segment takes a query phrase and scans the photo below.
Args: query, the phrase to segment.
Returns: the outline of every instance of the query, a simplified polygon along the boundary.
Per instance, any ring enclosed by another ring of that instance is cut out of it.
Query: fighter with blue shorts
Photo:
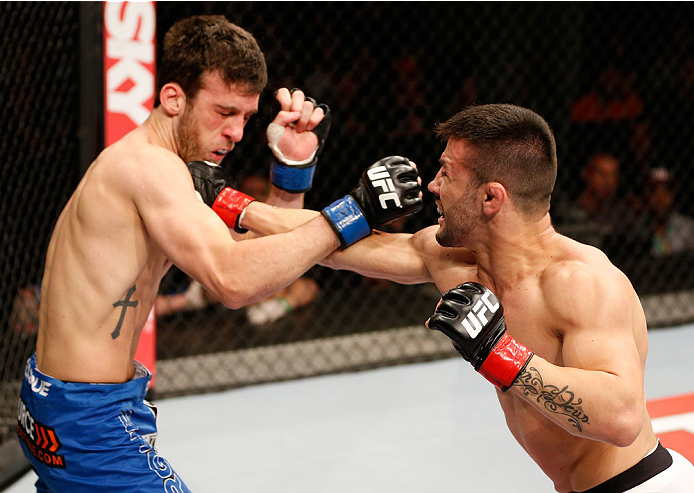
[[[122,384],[96,384],[64,382],[43,374],[37,369],[34,355],[27,362],[19,402],[17,431],[23,448],[39,478],[36,484],[37,492],[69,491],[74,493],[112,491],[147,492],[186,492],[190,491],[166,460],[158,454],[154,446],[156,435],[156,409],[144,399],[152,374],[142,365],[136,362],[134,378]]]
[[[155,413],[143,400],[150,376],[134,358],[141,333],[154,305],[161,279],[174,264],[226,306],[235,309],[264,298],[284,288],[339,247],[356,242],[378,226],[421,209],[421,181],[414,166],[406,158],[389,157],[372,164],[351,194],[331,204],[320,217],[313,218],[293,231],[268,238],[248,238],[243,227],[244,218],[273,217],[277,208],[301,208],[329,128],[329,108],[305,96],[302,91],[281,88],[275,93],[280,108],[268,129],[272,160],[272,188],[265,204],[230,187],[230,174],[219,165],[243,136],[246,123],[258,110],[260,95],[268,81],[265,59],[253,35],[221,16],[195,16],[176,22],[165,35],[154,110],[142,124],[101,152],[85,173],[57,220],[48,246],[43,277],[35,355],[29,360],[19,403],[18,433],[26,454],[38,475],[37,491],[68,493],[102,491],[122,492],[189,491],[152,445],[156,432]],[[105,18],[120,16],[119,5],[105,3]]]

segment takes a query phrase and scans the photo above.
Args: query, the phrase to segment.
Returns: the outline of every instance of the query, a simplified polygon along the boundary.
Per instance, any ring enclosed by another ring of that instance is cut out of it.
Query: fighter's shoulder
[[[119,141],[106,148],[99,156],[97,161],[102,161],[109,165],[121,167],[125,169],[131,168],[133,171],[146,169],[152,166],[167,166],[171,164],[182,164],[183,162],[177,154],[163,147],[151,143],[143,139],[138,139],[129,134]]]
[[[154,183],[178,177],[187,176],[185,165],[178,155],[168,149],[135,139],[131,139],[127,137],[108,147],[99,155],[94,164],[99,171],[113,179],[112,184],[119,181],[125,184],[150,186]]]
[[[541,274],[541,284],[544,297],[549,308],[554,308],[555,312],[570,314],[591,313],[603,306],[620,306],[626,308],[634,301],[634,290],[627,276],[611,263],[605,254],[596,248],[580,244],[577,248],[571,246],[562,252]]]

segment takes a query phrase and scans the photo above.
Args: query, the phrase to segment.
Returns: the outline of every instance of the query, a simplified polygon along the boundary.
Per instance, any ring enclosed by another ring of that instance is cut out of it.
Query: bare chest
[[[504,313],[508,334],[527,347],[539,356],[556,365],[562,365],[563,361],[561,356],[562,344],[562,330],[558,321],[554,319],[543,298],[540,290],[525,289],[518,292],[504,295],[501,299],[504,309]]]

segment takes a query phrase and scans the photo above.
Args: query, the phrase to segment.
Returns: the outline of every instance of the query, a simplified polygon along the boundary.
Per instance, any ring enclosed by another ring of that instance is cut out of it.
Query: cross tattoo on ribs
[[[125,296],[124,300],[113,303],[113,306],[116,307],[121,306],[122,310],[116,327],[111,334],[112,339],[116,339],[120,335],[120,331],[123,323],[126,311],[128,307],[135,307],[139,304],[137,300],[130,301],[130,298],[137,288],[134,284],[128,291]]]

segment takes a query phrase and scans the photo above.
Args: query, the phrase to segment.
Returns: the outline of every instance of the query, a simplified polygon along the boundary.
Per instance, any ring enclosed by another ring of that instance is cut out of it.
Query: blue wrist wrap
[[[342,247],[348,246],[371,233],[371,228],[356,200],[350,194],[334,202],[322,210],[322,213],[334,228],[340,241]]]
[[[271,163],[270,176],[272,183],[279,188],[292,193],[302,193],[307,191],[311,188],[316,166],[316,160],[312,163],[300,166],[292,166],[281,163],[278,163],[273,160]]]

